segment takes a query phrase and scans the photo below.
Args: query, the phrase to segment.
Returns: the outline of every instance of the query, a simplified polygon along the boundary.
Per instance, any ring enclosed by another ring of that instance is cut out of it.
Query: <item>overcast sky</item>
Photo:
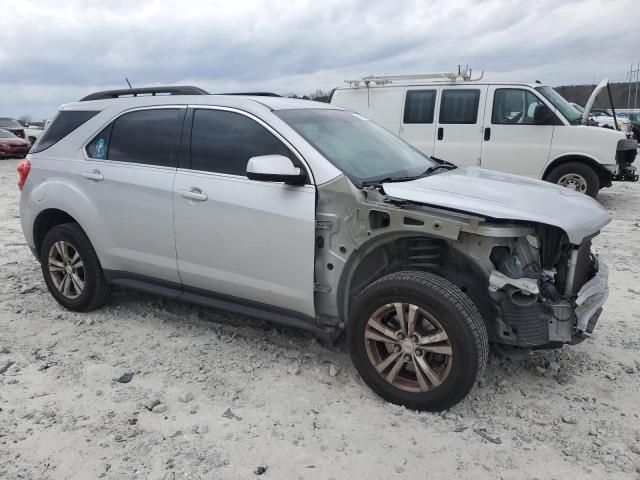
[[[344,79],[372,74],[400,74],[451,71],[459,64],[470,64],[474,71],[486,70],[485,78],[500,80],[539,80],[552,85],[588,83],[606,76],[622,82],[631,62],[640,59],[640,29],[638,23],[638,0],[585,0],[437,1],[317,0],[226,1],[67,0],[63,2],[39,0],[0,0],[2,11],[0,31],[0,116],[32,115],[36,119],[52,116],[58,106],[97,90],[126,87],[125,76],[136,86],[167,84],[192,84],[213,92],[257,90],[304,94],[341,85]]]

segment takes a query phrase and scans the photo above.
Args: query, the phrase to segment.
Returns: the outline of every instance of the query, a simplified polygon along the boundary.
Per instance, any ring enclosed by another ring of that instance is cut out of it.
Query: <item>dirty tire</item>
[[[489,346],[485,324],[476,306],[467,295],[449,281],[429,273],[417,271],[403,271],[384,276],[367,287],[358,297],[352,309],[347,328],[347,339],[353,363],[366,384],[375,392],[387,401],[417,410],[439,411],[449,408],[464,399],[486,367]],[[428,391],[409,392],[395,386],[384,378],[376,370],[367,352],[365,333],[370,318],[386,304],[404,303],[413,305],[433,315],[446,332],[451,346],[452,360],[448,374],[440,385]]]
[[[40,255],[43,278],[51,294],[57,302],[69,310],[78,311],[89,311],[99,308],[104,305],[108,298],[110,291],[110,286],[105,277],[98,258],[93,247],[82,228],[76,223],[66,223],[54,227],[46,234],[42,243]],[[84,274],[84,287],[80,295],[76,298],[70,299],[63,295],[56,287],[51,277],[48,259],[49,251],[55,243],[61,241],[66,242],[79,254],[83,264]]]
[[[600,187],[600,178],[593,168],[583,163],[575,162],[568,162],[560,165],[552,169],[545,179],[546,180],[552,183],[559,184],[562,178],[572,174],[580,175],[586,182],[586,194],[593,198],[597,197]]]

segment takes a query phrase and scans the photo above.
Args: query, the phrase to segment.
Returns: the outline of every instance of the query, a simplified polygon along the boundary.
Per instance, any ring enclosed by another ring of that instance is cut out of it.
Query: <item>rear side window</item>
[[[37,153],[45,150],[53,145],[85,123],[90,119],[99,113],[99,111],[60,111],[53,121],[41,136],[31,150],[32,153]]]
[[[87,147],[87,153],[91,158],[161,166],[177,166],[179,142],[184,114],[184,109],[150,109],[131,112],[119,117],[95,137]]]
[[[194,115],[191,139],[191,169],[233,175],[246,176],[246,169],[249,159],[255,156],[277,154],[286,156],[297,162],[287,147],[278,139],[261,125],[255,121],[241,114],[218,110],[201,109],[195,111]]]
[[[480,90],[470,89],[449,89],[443,91],[440,109],[439,123],[444,124],[475,124],[477,121],[478,107],[480,94]]]
[[[433,124],[436,90],[408,90],[406,96],[404,114],[404,123],[407,124]]]

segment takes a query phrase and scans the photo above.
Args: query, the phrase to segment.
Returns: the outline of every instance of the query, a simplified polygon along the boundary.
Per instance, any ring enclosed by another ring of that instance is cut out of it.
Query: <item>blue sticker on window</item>
[[[97,143],[96,146],[95,151],[94,158],[100,159],[104,159],[106,155],[106,143],[104,139],[100,138]]]

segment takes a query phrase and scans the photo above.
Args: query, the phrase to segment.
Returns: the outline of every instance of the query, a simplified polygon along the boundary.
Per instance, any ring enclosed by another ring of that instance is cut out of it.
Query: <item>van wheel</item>
[[[41,247],[40,257],[43,276],[46,284],[51,294],[61,305],[70,310],[77,311],[88,311],[101,307],[106,301],[110,291],[110,287],[105,277],[97,256],[87,236],[80,226],[74,222],[55,226],[46,234]]]
[[[596,172],[589,166],[585,164],[576,162],[569,162],[556,167],[547,175],[546,180],[550,182],[584,193],[596,199],[600,186],[600,180]]]
[[[457,286],[442,278],[426,272],[406,271],[386,275],[369,286],[357,297],[347,328],[347,339],[353,363],[366,384],[385,400],[417,410],[439,411],[453,406],[466,396],[485,368],[488,354],[488,339],[485,325],[475,305]]]

